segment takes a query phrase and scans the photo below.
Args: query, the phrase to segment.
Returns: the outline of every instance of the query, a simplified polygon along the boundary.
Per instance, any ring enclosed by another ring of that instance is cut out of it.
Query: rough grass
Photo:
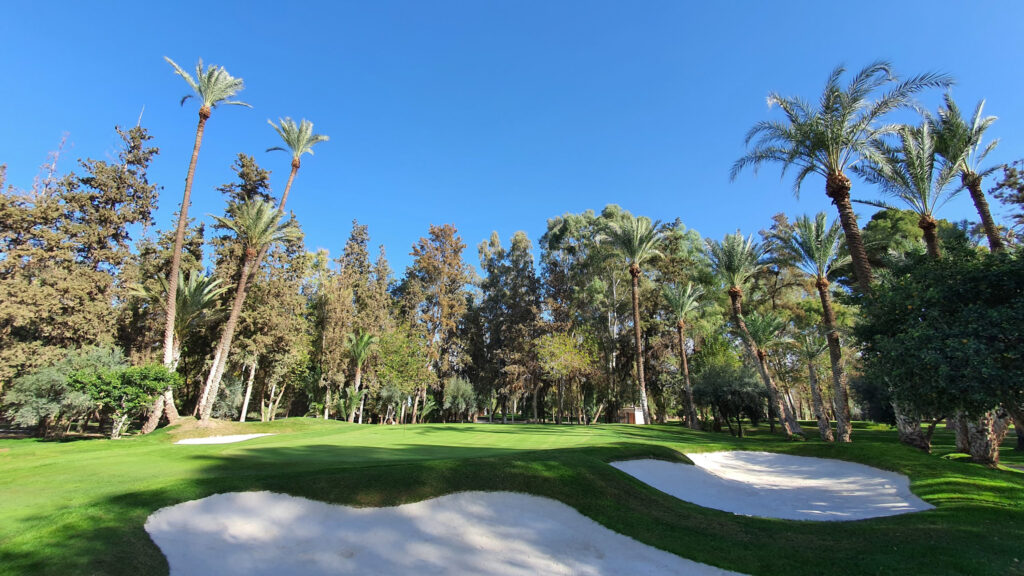
[[[937,431],[935,455],[926,455],[896,444],[894,433],[882,427],[859,425],[852,445],[828,445],[815,441],[789,442],[755,427],[743,441],[724,434],[694,432],[675,426],[658,426],[432,425],[397,427],[365,426],[305,419],[291,419],[268,423],[223,423],[211,432],[190,424],[123,441],[94,440],[58,443],[26,439],[0,441],[0,574],[167,574],[168,564],[142,527],[147,516],[158,508],[224,491],[271,490],[324,501],[367,506],[397,505],[462,490],[507,490],[531,493],[560,500],[612,529],[683,557],[750,574],[1024,574],[1024,474],[1013,469],[993,470],[943,457],[952,451],[952,435]],[[749,518],[698,507],[666,495],[607,465],[612,460],[649,457],[686,461],[681,452],[752,449],[856,461],[909,475],[912,490],[937,508],[923,513],[844,523],[820,523]],[[275,432],[279,434],[237,444],[176,446],[175,439],[213,434]],[[1008,464],[1024,463],[1022,456],[1007,449],[1003,455]]]

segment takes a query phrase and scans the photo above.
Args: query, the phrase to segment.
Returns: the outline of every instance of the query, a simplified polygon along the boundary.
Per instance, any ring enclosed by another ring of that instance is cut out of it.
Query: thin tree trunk
[[[989,206],[981,187],[981,178],[976,174],[961,173],[961,179],[964,185],[968,190],[979,215],[988,240],[989,245],[991,252],[999,252],[1004,250],[1004,246],[997,227],[992,217]]]
[[[556,418],[556,424],[561,426],[563,418],[563,382],[559,378],[557,386],[557,396],[558,408]]]
[[[636,350],[636,363],[639,386],[641,406],[645,425],[650,424],[651,420],[645,381],[644,369],[642,335],[639,310],[639,277],[641,273],[639,266],[633,264],[629,270],[632,277],[632,300],[634,331]]]
[[[239,422],[245,422],[247,416],[247,412],[250,400],[258,362],[258,358],[254,358],[252,363],[244,397],[241,413],[239,418]]]
[[[205,405],[208,397],[212,379],[208,377],[203,387],[200,398],[193,411],[193,416],[198,416],[200,412]],[[220,362],[222,354],[222,340],[219,339],[216,347],[210,374],[212,374],[212,371]]]
[[[768,392],[770,401],[776,409],[783,429],[787,436],[791,436],[795,434],[802,434],[802,430],[787,408],[777,387],[770,375],[762,352],[754,342],[749,333],[742,315],[742,289],[737,286],[732,286],[728,292],[731,300],[733,320],[741,334],[742,338],[747,345],[748,351]]]
[[[828,281],[824,278],[819,278],[816,283],[823,309],[823,321],[825,325],[832,375],[833,401],[837,423],[836,436],[839,443],[847,443],[852,441],[852,427],[847,379],[843,365],[841,345],[838,331],[836,327],[835,316],[831,301]]]
[[[286,202],[295,177],[300,166],[299,158],[293,157],[292,161],[290,174],[283,194],[278,207],[279,211],[283,212],[285,207]]]
[[[411,419],[411,424],[417,424],[418,408],[419,408],[420,398],[419,390],[417,389],[414,393],[414,400],[412,408]]]
[[[826,175],[826,194],[837,208],[840,220],[851,256],[857,283],[863,293],[868,295],[871,291],[872,273],[855,214],[853,210],[850,195],[851,184],[849,178],[843,173]]]
[[[361,382],[361,366],[357,365],[355,373],[354,389],[352,397],[353,400],[360,390]],[[350,423],[354,423],[357,409],[355,402],[352,402],[351,410],[348,415],[347,421]]]
[[[833,442],[834,440],[832,431],[830,427],[830,422],[825,413],[824,405],[820,391],[816,370],[813,361],[808,361],[809,381],[809,385],[811,390],[813,407],[818,426],[821,439],[826,442]]]
[[[275,401],[272,396],[270,400],[274,400],[269,416],[271,421],[276,420],[276,414],[278,410],[279,404],[282,399],[287,387],[287,383],[282,385],[280,390]]]
[[[699,428],[693,394],[688,369],[688,363],[685,344],[685,323],[681,319],[677,324],[677,329],[678,341],[680,349],[681,368],[684,378],[684,385],[685,389],[688,427],[695,430]]]
[[[1011,402],[1005,402],[1004,406],[1011,418],[1015,429],[1015,433],[1017,438],[1016,451],[1024,451],[1024,407],[1015,404]]]
[[[232,342],[235,329],[245,300],[249,273],[253,263],[254,254],[247,254],[241,273],[229,317],[222,333],[220,349],[221,349],[220,362],[216,362],[211,369],[208,397],[201,412],[201,421],[205,423],[210,421],[213,405],[216,400],[227,359]]]

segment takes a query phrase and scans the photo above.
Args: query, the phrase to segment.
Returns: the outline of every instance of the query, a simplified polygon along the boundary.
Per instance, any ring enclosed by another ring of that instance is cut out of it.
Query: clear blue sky
[[[340,252],[353,218],[369,225],[373,244],[384,243],[398,275],[408,263],[410,246],[433,223],[455,223],[469,247],[467,258],[476,265],[476,245],[496,229],[505,241],[519,229],[537,241],[548,217],[616,203],[636,213],[667,221],[677,217],[706,236],[764,228],[773,213],[801,214],[829,208],[820,178],[810,177],[798,202],[773,166],[729,183],[728,168],[744,152],[743,135],[754,122],[773,116],[764,99],[769,90],[815,98],[828,72],[839,62],[855,69],[877,58],[890,59],[903,76],[935,69],[956,76],[955,97],[966,110],[985,97],[987,112],[1001,117],[990,132],[1003,140],[992,162],[1024,158],[1024,83],[1022,79],[1024,4],[1015,2],[716,2],[701,6],[675,1],[414,1],[303,3],[8,2],[0,26],[0,66],[6,78],[0,91],[0,163],[8,163],[8,183],[25,188],[64,132],[70,136],[60,168],[69,169],[77,157],[113,158],[118,142],[113,126],[134,124],[140,111],[161,150],[150,177],[163,186],[157,225],[168,229],[181,194],[197,118],[195,101],[177,104],[189,88],[161,58],[166,55],[191,70],[199,56],[246,80],[242,98],[255,108],[217,108],[208,124],[196,177],[191,214],[205,218],[224,209],[215,187],[231,179],[230,165],[237,152],[247,152],[272,171],[276,193],[284,189],[289,156],[263,151],[278,142],[266,119],[307,118],[332,139],[305,158],[288,203],[306,230],[308,247]],[[949,219],[976,217],[965,195],[939,213]],[[876,191],[854,181],[854,197],[877,198]],[[925,103],[935,105],[940,95],[933,92]]]

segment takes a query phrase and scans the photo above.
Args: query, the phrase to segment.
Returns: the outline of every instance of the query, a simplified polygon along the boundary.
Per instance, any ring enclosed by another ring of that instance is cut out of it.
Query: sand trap
[[[573,574],[585,575],[626,574],[643,576],[658,574],[721,575],[737,574],[694,562],[654,548],[607,529],[564,504],[549,499],[508,492],[464,492],[397,507],[361,508],[328,504],[266,491],[220,494],[162,509],[150,515],[144,527],[169,560],[171,575],[212,574],[243,576],[301,574],[472,574],[495,575]]]
[[[270,433],[261,433],[257,434],[229,435],[204,437],[179,440],[174,444],[187,444],[191,445],[214,444],[224,444],[240,442],[264,436],[271,436],[276,434]]]
[[[745,515],[798,520],[847,521],[927,510],[934,507],[910,493],[908,478],[900,474],[845,461],[760,452],[736,451],[688,454],[695,466],[656,460],[617,461],[613,466],[666,493],[701,506]]]

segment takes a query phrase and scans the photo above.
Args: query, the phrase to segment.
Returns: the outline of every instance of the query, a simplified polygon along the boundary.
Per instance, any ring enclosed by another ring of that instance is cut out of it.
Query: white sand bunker
[[[469,574],[502,575],[568,574],[590,575],[611,574],[659,575],[664,574],[716,575],[735,574],[664,552],[607,529],[564,504],[549,499],[508,492],[464,492],[397,507],[361,508],[328,504],[266,491],[220,494],[162,509],[150,515],[144,527],[169,560],[171,575],[212,574],[241,576],[299,574]]]
[[[846,521],[901,514],[934,508],[910,492],[908,478],[900,474],[845,461],[760,452],[732,451],[688,454],[695,466],[656,460],[617,461],[613,466],[670,495],[702,506],[745,515],[797,520]]]
[[[261,433],[257,434],[229,435],[185,439],[175,442],[175,444],[197,445],[210,444],[224,444],[240,442],[260,437],[276,435],[271,433]]]

